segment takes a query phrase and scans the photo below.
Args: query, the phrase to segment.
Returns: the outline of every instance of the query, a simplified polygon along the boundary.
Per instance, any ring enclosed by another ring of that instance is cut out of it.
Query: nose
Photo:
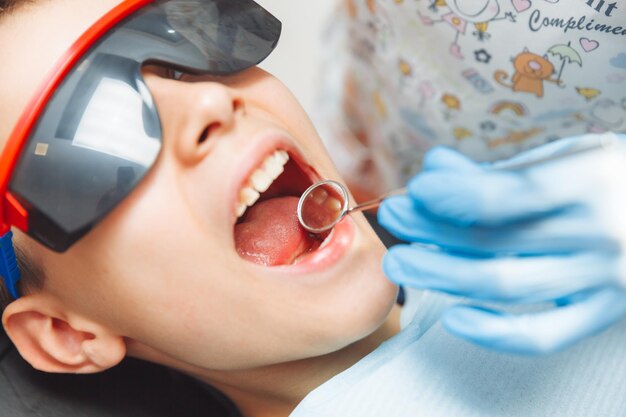
[[[541,69],[541,64],[538,62],[534,60],[532,60],[528,62],[528,66],[534,71],[537,71]]]
[[[237,115],[244,111],[243,98],[239,91],[219,82],[208,81],[190,82],[146,77],[146,82],[152,93],[161,121],[163,140],[163,148],[171,152],[181,161],[186,164],[194,164],[202,160],[207,153],[212,147],[212,142],[227,133],[236,123]]]

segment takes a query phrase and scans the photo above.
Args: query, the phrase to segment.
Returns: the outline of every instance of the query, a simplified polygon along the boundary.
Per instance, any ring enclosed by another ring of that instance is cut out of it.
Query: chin
[[[326,300],[329,309],[328,316],[318,320],[322,327],[317,329],[320,335],[319,340],[326,340],[326,347],[337,350],[356,342],[368,336],[377,330],[389,317],[391,311],[397,301],[398,287],[386,278],[382,271],[382,258],[387,250],[363,217],[362,237],[355,247],[355,259],[359,260],[349,265],[345,272],[346,284],[344,288],[335,288],[333,295]]]
[[[367,225],[371,232],[370,241],[363,251],[363,259],[369,259],[359,270],[361,275],[360,279],[363,284],[359,287],[357,292],[350,303],[355,314],[355,319],[362,324],[363,329],[361,334],[356,336],[364,336],[376,330],[379,326],[383,324],[396,302],[399,288],[385,277],[382,270],[382,259],[386,251],[385,247],[375,234],[373,230]]]

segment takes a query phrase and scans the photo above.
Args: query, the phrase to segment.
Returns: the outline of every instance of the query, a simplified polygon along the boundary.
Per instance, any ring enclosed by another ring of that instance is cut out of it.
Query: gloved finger
[[[588,202],[589,195],[598,189],[597,184],[602,182],[602,176],[590,175],[595,171],[594,166],[575,158],[562,160],[558,163],[546,162],[520,169],[510,170],[506,168],[554,157],[599,146],[610,139],[617,141],[614,135],[589,135],[564,139],[527,151],[509,160],[496,163],[486,167],[475,164],[451,150],[440,150],[432,156],[438,169],[427,170],[413,179],[408,185],[409,193],[415,201],[432,215],[445,221],[460,225],[472,225],[495,226],[537,218]],[[571,181],[574,176],[581,175],[587,181]],[[455,166],[464,167],[456,170]]]
[[[580,148],[587,148],[594,144],[601,142],[600,135],[586,135],[584,136],[576,136],[567,138],[563,138],[522,152],[508,159],[495,162],[491,165],[495,168],[502,168],[506,169],[507,166],[516,165],[521,165],[535,161],[544,159],[548,157],[555,157],[559,155],[568,154]]]
[[[493,163],[478,163],[473,161],[461,153],[451,148],[443,146],[438,146],[431,149],[424,155],[423,168],[425,170],[450,169],[455,170],[479,170],[483,167],[488,166],[499,169],[511,166],[517,166],[543,159],[547,157],[555,157],[560,154],[568,154],[577,149],[582,148],[588,148],[592,145],[596,145],[603,142],[610,143],[611,140],[615,140],[613,134],[605,134],[601,135],[587,135],[560,139],[522,152],[509,159],[497,161]]]
[[[442,317],[443,326],[452,334],[484,347],[502,352],[531,355],[546,354],[556,352],[574,344],[579,341],[601,332],[626,315],[626,293],[621,289],[612,287],[586,293],[575,303],[538,313],[517,315],[476,307],[458,305],[447,310]]]
[[[519,172],[494,171],[485,169],[476,171],[448,170],[423,171],[408,183],[408,193],[413,200],[435,218],[461,226],[471,226],[476,225],[492,227],[537,218],[557,212],[574,205],[577,201],[572,201],[566,196],[561,197],[556,193],[548,193],[536,182]]]
[[[552,301],[578,292],[616,283],[618,271],[617,258],[603,253],[580,253],[556,256],[485,258],[467,257],[435,250],[421,246],[398,245],[392,248],[384,258],[383,267],[386,276],[396,283],[415,288],[433,290],[484,301],[511,303],[532,303]]]
[[[378,222],[388,231],[401,240],[435,245],[445,249],[471,254],[492,256],[504,253],[526,255],[562,253],[583,250],[591,247],[597,250],[613,251],[617,245],[603,229],[590,219],[584,210],[571,210],[558,216],[493,228],[477,227],[463,227],[433,218],[413,202],[409,197],[401,196],[386,199],[378,210]]]
[[[482,168],[477,164],[462,154],[450,148],[440,146],[431,149],[424,155],[423,164],[423,171],[445,170],[479,172]]]
[[[620,138],[613,133],[606,133],[604,134],[590,134],[564,138],[529,149],[518,154],[509,159],[497,161],[491,164],[492,167],[499,169],[523,165],[548,158],[558,158],[559,155],[570,155],[574,153],[579,152],[583,149],[590,149],[602,146],[609,146]]]

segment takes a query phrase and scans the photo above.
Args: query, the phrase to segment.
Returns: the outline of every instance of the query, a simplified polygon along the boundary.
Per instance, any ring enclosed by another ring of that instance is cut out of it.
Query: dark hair
[[[20,247],[16,245],[15,250],[17,259],[17,263],[20,271],[21,277],[18,282],[19,292],[23,295],[39,290],[43,287],[44,277],[44,273],[42,269],[32,261]],[[12,297],[9,294],[3,280],[0,278],[0,316],[8,304],[13,301]]]

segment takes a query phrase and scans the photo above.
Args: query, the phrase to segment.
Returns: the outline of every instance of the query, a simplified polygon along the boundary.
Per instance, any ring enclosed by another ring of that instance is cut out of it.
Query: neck
[[[217,378],[211,375],[194,375],[199,379],[217,388],[229,397],[238,407],[245,417],[287,417],[307,394],[336,375],[349,368],[399,331],[399,320],[400,308],[396,306],[382,326],[365,338],[335,352],[323,356],[241,372],[232,372]]]

